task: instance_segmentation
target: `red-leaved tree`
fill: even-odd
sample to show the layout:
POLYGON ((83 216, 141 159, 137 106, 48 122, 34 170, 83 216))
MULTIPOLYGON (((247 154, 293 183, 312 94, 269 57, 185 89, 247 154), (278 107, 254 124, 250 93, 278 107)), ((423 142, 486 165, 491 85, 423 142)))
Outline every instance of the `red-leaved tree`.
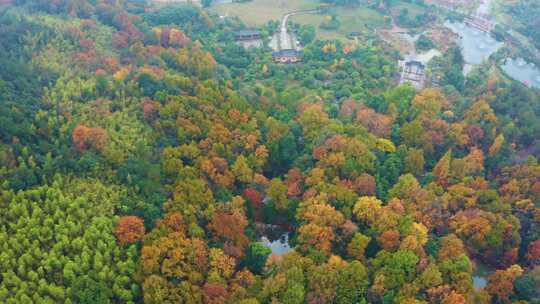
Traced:
POLYGON ((130 244, 138 241, 143 237, 145 232, 144 223, 143 219, 136 216, 123 216, 118 222, 116 226, 115 233, 117 238, 121 244, 130 244))
POLYGON ((107 140, 107 133, 104 129, 100 128, 91 128, 84 125, 78 125, 73 131, 72 136, 72 140, 75 147, 79 152, 83 152, 92 148, 101 151, 104 147, 107 140))

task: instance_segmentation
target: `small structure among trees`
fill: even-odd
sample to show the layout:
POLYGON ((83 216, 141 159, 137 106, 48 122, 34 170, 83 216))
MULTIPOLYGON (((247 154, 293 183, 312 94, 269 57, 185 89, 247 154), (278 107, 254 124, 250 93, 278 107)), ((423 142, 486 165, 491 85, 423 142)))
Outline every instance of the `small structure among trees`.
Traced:
POLYGON ((276 63, 287 64, 291 64, 300 62, 302 60, 301 55, 299 42, 294 34, 290 32, 287 27, 288 25, 288 21, 291 16, 301 14, 309 11, 297 11, 286 14, 282 19, 280 29, 274 34, 272 38, 271 45, 274 50, 273 54, 273 58, 276 63))
POLYGON ((274 61, 278 63, 287 64, 297 63, 301 61, 301 53, 298 51, 294 49, 282 49, 284 50, 275 51, 273 54, 274 61))
POLYGON ((263 43, 262 36, 260 32, 261 31, 253 30, 245 30, 241 31, 238 31, 234 33, 236 43, 246 48, 255 47, 262 47, 263 43))
POLYGON ((401 74, 400 84, 408 82, 412 84, 415 88, 419 90, 423 89, 425 85, 426 75, 426 67, 421 61, 412 60, 404 62, 403 66, 403 70, 401 74))
POLYGON ((494 24, 490 21, 486 15, 484 14, 476 13, 478 14, 473 14, 464 18, 466 19, 464 20, 465 24, 466 24, 479 30, 486 33, 490 33, 494 28, 494 24))

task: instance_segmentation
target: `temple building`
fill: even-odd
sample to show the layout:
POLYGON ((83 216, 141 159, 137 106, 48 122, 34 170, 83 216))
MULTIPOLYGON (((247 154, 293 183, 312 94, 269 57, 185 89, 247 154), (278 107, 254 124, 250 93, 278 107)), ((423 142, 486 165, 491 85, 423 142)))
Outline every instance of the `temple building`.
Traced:
POLYGON ((422 62, 414 60, 406 61, 403 66, 403 70, 401 74, 400 84, 406 83, 410 83, 413 87, 419 90, 423 89, 425 85, 426 75, 426 66, 422 62))
POLYGON ((284 50, 275 51, 273 54, 274 61, 277 63, 288 64, 297 63, 301 61, 301 53, 298 51, 294 49, 282 49, 284 50))
POLYGON ((238 31, 234 33, 236 43, 246 48, 255 47, 262 47, 263 45, 263 40, 260 32, 255 30, 244 30, 242 31, 238 31))

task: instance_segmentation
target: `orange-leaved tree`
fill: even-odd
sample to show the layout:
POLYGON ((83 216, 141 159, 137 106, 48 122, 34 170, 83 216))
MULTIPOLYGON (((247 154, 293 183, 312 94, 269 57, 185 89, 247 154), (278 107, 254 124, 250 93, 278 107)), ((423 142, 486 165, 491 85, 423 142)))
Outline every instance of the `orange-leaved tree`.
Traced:
POLYGON ((128 244, 136 242, 143 237, 145 232, 144 223, 143 219, 136 216, 123 216, 118 222, 115 229, 115 233, 118 239, 121 244, 128 244))

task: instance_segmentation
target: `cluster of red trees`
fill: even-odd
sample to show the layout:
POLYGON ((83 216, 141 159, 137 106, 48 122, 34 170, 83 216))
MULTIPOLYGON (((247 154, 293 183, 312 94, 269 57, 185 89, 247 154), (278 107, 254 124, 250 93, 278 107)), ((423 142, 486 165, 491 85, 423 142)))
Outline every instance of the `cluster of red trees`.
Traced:
POLYGON ((107 134, 106 130, 98 127, 94 128, 88 127, 84 125, 79 125, 74 128, 72 135, 72 140, 75 147, 79 152, 83 152, 90 149, 94 149, 98 151, 102 151, 107 143, 107 134))

